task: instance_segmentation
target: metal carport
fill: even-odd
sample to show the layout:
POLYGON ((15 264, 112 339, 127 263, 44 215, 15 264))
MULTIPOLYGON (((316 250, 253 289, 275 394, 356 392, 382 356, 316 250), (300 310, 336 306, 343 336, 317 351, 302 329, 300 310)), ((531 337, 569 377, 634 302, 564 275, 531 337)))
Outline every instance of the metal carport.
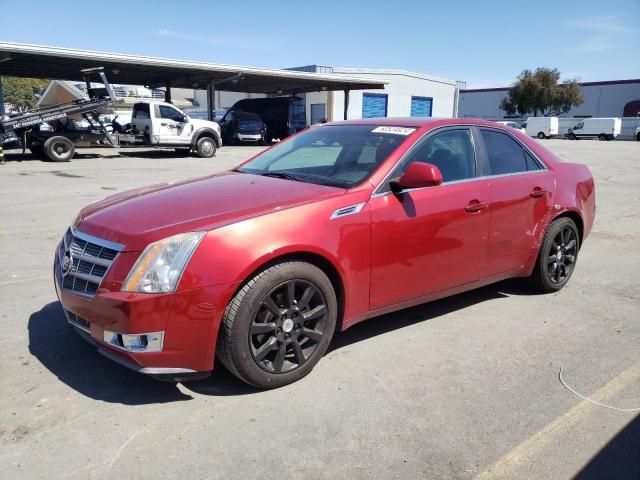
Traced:
MULTIPOLYGON (((386 82, 336 75, 218 64, 84 50, 4 42, 0 42, 0 76, 29 77, 68 80, 82 80, 80 71, 87 68, 104 67, 111 83, 118 84, 146 85, 153 88, 166 87, 167 101, 171 101, 170 88, 199 88, 208 90, 208 108, 210 119, 213 113, 213 100, 216 87, 223 84, 224 91, 273 94, 291 94, 318 91, 345 90, 345 120, 350 90, 383 89, 386 82)), ((3 109, 1 86, 0 88, 0 109, 3 109)))

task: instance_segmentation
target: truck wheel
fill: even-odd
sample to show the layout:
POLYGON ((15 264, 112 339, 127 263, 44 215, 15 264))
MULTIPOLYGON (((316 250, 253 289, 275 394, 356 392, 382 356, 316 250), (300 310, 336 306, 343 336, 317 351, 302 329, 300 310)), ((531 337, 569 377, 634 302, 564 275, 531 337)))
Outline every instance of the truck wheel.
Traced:
POLYGON ((66 162, 71 160, 75 153, 75 148, 72 142, 67 137, 55 136, 57 137, 52 137, 46 140, 44 144, 44 154, 51 160, 57 162, 66 162))
POLYGON ((569 133, 567 137, 568 137, 569 140, 576 140, 577 137, 573 133, 569 133))
POLYGON ((199 157, 204 158, 209 158, 214 156, 216 152, 216 144, 214 139, 209 137, 202 137, 197 141, 196 146, 196 150, 199 157))
POLYGON ((597 136, 599 141, 603 141, 607 140, 607 138, 605 134, 601 134, 597 136))
POLYGON ((546 138, 544 133, 542 132, 540 132, 537 134, 537 138, 540 139, 544 139, 546 138))
POLYGON ((640 141, 640 133, 639 131, 636 135, 636 141, 640 141))
POLYGON ((325 273, 316 266, 300 261, 287 261, 264 269, 249 280, 230 302, 224 313, 217 344, 217 356, 231 372, 244 381, 256 387, 266 389, 277 388, 299 380, 309 373, 326 352, 334 332, 338 312, 336 295, 331 282, 325 273))

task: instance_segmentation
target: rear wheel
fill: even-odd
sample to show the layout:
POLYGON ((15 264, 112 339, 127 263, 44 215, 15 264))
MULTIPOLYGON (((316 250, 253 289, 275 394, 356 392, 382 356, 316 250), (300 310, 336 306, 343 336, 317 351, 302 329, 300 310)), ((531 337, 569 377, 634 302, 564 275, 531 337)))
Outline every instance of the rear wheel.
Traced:
POLYGON ((329 279, 323 271, 313 265, 303 262, 291 261, 274 265, 257 274, 237 293, 225 310, 218 341, 217 354, 226 367, 240 379, 259 388, 276 388, 292 383, 306 376, 318 362, 326 351, 334 332, 337 315, 337 302, 335 292, 329 279))
POLYGON ((566 216, 552 221, 545 233, 534 271, 531 277, 532 283, 537 290, 546 293, 558 291, 566 285, 573 272, 578 256, 579 246, 579 235, 575 222, 566 216))
POLYGON ((607 140, 607 136, 604 134, 599 134, 601 135, 597 135, 599 136, 597 137, 599 141, 605 141, 607 140))
POLYGON ((540 139, 544 139, 546 138, 544 133, 542 132, 540 132, 537 134, 537 138, 540 139))
POLYGON ((571 133, 569 133, 568 136, 567 136, 569 140, 576 140, 576 138, 575 134, 571 133))
POLYGON ((51 160, 57 162, 66 162, 71 160, 75 153, 75 148, 72 142, 67 137, 56 136, 58 137, 52 137, 46 140, 44 144, 44 154, 51 160))
POLYGON ((201 137, 196 143, 196 151, 199 157, 205 158, 209 158, 214 156, 216 152, 216 143, 214 139, 210 137, 201 137))

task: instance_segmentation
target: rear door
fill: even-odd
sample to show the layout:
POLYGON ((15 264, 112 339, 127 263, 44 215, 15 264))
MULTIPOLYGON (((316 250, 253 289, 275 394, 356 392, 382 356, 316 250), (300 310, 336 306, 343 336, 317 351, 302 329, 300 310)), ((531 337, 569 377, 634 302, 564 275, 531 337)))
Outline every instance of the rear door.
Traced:
POLYGON ((487 275, 494 275, 513 270, 529 264, 532 255, 537 255, 537 246, 535 241, 546 224, 546 219, 552 207, 555 185, 554 177, 539 160, 518 140, 506 131, 488 128, 479 128, 479 137, 482 141, 482 164, 483 172, 488 178, 490 193, 490 229, 489 233, 487 275))

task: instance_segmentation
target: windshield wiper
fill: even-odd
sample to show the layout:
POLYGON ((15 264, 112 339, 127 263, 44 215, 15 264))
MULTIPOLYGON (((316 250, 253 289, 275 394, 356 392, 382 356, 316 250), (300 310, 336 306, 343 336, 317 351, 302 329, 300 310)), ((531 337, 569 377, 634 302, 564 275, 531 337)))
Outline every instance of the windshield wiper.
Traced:
POLYGON ((267 171, 267 172, 260 173, 261 176, 265 176, 269 177, 285 179, 295 181, 302 181, 300 178, 292 174, 283 172, 271 172, 267 171))

